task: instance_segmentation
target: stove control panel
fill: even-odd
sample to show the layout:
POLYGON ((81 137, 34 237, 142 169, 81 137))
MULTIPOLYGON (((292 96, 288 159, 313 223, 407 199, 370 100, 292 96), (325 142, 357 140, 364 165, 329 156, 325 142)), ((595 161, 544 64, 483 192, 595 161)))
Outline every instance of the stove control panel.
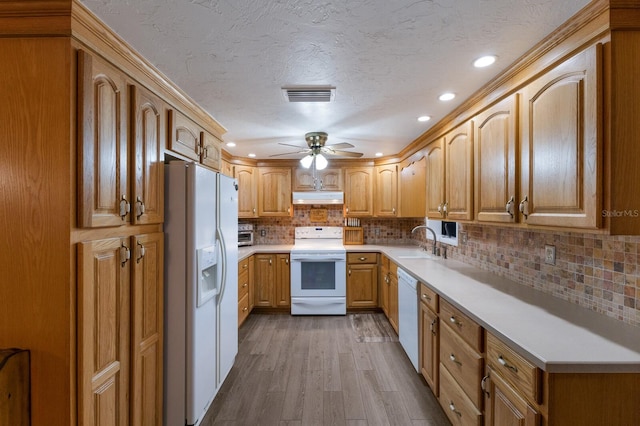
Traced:
POLYGON ((343 227, 334 227, 330 226, 324 227, 312 227, 299 227, 295 228, 295 239, 342 239, 343 235, 343 227))

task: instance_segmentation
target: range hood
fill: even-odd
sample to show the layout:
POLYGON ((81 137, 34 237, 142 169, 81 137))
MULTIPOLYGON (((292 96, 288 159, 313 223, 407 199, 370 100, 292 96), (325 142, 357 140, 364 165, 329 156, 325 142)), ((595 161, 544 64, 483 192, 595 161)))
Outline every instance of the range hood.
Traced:
POLYGON ((292 196, 293 200, 293 204, 302 205, 310 205, 327 204, 340 205, 344 203, 344 196, 343 192, 323 191, 305 191, 303 192, 293 192, 292 196))

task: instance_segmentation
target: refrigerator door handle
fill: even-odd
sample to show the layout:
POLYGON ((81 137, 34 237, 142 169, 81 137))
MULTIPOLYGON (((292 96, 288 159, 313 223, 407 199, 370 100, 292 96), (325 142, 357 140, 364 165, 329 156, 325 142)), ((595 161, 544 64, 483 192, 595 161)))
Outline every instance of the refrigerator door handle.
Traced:
POLYGON ((221 245, 222 263, 222 270, 221 281, 218 292, 220 301, 223 297, 226 285, 227 277, 227 260, 226 245, 223 234, 220 228, 216 228, 217 235, 221 245))

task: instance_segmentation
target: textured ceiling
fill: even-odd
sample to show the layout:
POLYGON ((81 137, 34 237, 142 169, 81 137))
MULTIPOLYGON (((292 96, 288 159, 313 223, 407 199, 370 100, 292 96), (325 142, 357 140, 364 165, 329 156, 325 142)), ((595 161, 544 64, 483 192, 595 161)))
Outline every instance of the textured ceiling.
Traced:
MULTIPOLYGON (((330 135, 327 144, 349 142, 367 158, 373 158, 375 153, 396 154, 459 104, 587 4, 587 0, 168 0, 82 0, 84 4, 228 129, 223 140, 237 143, 235 148, 224 147, 233 155, 245 157, 252 151, 259 158, 295 150, 277 142, 305 145, 304 134, 311 131, 325 131, 330 135), (335 99, 332 103, 287 103, 280 88, 288 85, 328 85, 337 87, 335 99), (488 68, 475 70, 471 61, 485 54, 498 55, 497 63, 488 68), (458 94, 454 101, 442 102, 436 98, 446 90, 458 94), (415 120, 423 114, 433 118, 424 124, 415 120)), ((300 158, 295 155, 277 158, 300 158)))

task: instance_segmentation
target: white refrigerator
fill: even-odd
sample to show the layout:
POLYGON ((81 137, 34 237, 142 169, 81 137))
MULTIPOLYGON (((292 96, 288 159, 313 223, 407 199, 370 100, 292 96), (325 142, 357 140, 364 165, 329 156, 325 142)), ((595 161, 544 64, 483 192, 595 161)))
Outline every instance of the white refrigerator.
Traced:
POLYGON ((164 368, 164 426, 199 425, 233 364, 238 350, 237 277, 238 250, 237 245, 237 184, 233 179, 191 162, 173 161, 165 165, 165 305, 164 319, 165 327, 164 368))

